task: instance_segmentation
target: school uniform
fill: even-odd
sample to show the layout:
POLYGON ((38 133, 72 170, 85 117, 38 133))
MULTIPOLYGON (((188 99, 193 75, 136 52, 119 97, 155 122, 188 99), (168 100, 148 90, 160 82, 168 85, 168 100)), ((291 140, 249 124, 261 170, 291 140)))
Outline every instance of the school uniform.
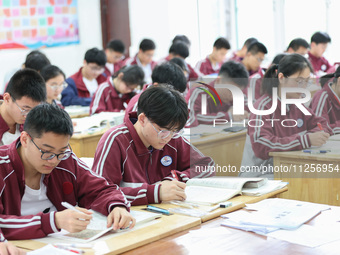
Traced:
POLYGON ((104 72, 100 75, 100 83, 97 84, 101 84, 102 82, 106 82, 106 80, 110 77, 111 77, 117 72, 121 69, 122 65, 121 67, 122 62, 118 62, 114 64, 112 64, 107 62, 104 68, 104 72))
POLYGON ((129 201, 134 205, 139 205, 157 203, 161 203, 160 196, 160 181, 167 180, 173 180, 170 170, 176 170, 178 176, 181 181, 185 182, 191 178, 205 177, 212 176, 213 172, 196 170, 198 166, 206 166, 208 169, 215 164, 210 157, 206 157, 193 146, 191 145, 189 141, 182 137, 171 139, 169 143, 165 145, 163 149, 158 150, 151 147, 146 148, 133 126, 137 120, 137 113, 133 112, 129 114, 130 119, 126 123, 112 128, 105 133, 100 140, 95 155, 92 170, 98 174, 104 177, 111 182, 119 185, 129 201))
MULTIPOLYGON (((272 166, 273 162, 272 157, 268 156, 270 152, 301 150, 312 146, 309 137, 309 133, 320 131, 319 127, 317 125, 318 121, 322 125, 325 131, 330 133, 331 131, 328 127, 325 119, 321 117, 316 116, 312 110, 308 108, 305 108, 313 115, 306 115, 298 108, 294 105, 287 105, 287 110, 286 115, 282 116, 281 113, 281 101, 278 99, 276 111, 269 115, 256 115, 251 113, 249 120, 251 120, 251 126, 249 125, 242 159, 240 176, 247 177, 252 177, 261 176, 260 166, 272 166), (293 119, 297 121, 297 125, 294 127, 283 127, 280 122, 286 119, 293 119), (241 171, 252 166, 258 166, 258 171, 244 172, 241 171), (263 120, 263 125, 260 127, 251 127, 254 126, 260 126, 263 120)), ((260 110, 269 110, 272 105, 272 97, 266 94, 255 102, 254 108, 260 110)), ((273 177, 273 172, 268 172, 266 177, 273 177)), ((284 124, 292 126, 295 124, 291 121, 284 124)))
POLYGON ((53 99, 52 101, 52 105, 60 107, 62 109, 64 109, 64 107, 59 100, 57 100, 53 99))
POLYGON ((125 110, 124 121, 125 122, 129 120, 129 114, 132 112, 136 112, 137 110, 138 105, 138 101, 141 95, 148 87, 152 85, 153 84, 145 84, 142 89, 142 92, 132 97, 130 101, 129 101, 127 106, 125 110))
POLYGON ((248 99, 248 94, 249 88, 252 92, 252 94, 253 100, 252 98, 253 105, 262 95, 262 90, 261 92, 262 87, 262 83, 263 79, 266 69, 260 68, 256 73, 249 77, 249 81, 247 86, 244 90, 243 88, 243 92, 245 96, 245 110, 249 112, 248 99))
POLYGON ((154 69, 157 64, 155 61, 150 61, 152 62, 146 65, 147 66, 142 65, 139 59, 136 54, 133 58, 130 58, 125 61, 125 65, 128 66, 133 65, 137 65, 143 69, 144 73, 144 79, 146 83, 151 83, 152 81, 151 77, 152 73, 153 68, 154 69))
POLYGON ((236 53, 238 52, 236 51, 235 50, 232 54, 232 56, 226 61, 231 61, 240 62, 244 59, 243 58, 238 56, 236 53))
MULTIPOLYGON (((9 145, 0 147, 0 181, 1 196, 0 203, 0 215, 1 231, 2 237, 11 240, 29 239, 45 237, 49 234, 61 231, 56 227, 55 216, 55 211, 41 212, 34 215, 28 215, 22 216, 22 199, 26 192, 24 171, 24 167, 16 148, 22 146, 19 139, 9 145)), ((60 203, 64 201, 85 208, 95 210, 107 216, 115 206, 122 206, 129 209, 130 205, 122 192, 117 185, 110 184, 102 177, 95 174, 87 167, 85 163, 78 159, 74 153, 67 160, 61 161, 55 169, 49 174, 44 176, 42 183, 46 186, 46 194, 49 200, 59 212, 65 209, 60 203)))
MULTIPOLYGON (((189 108, 189 118, 186 127, 194 127, 200 124, 213 125, 214 119, 224 119, 229 121, 232 119, 232 115, 228 111, 233 104, 227 104, 222 102, 222 106, 216 97, 217 106, 211 97, 204 91, 199 88, 201 87, 195 87, 190 90, 190 97, 188 106, 189 108), (203 94, 207 95, 207 102, 206 107, 207 105, 207 111, 205 115, 201 114, 202 108, 202 96, 203 94)), ((212 83, 209 85, 214 86, 214 84, 212 83)))
POLYGON ((198 79, 199 77, 199 75, 190 64, 186 63, 188 68, 189 75, 188 77, 188 81, 194 81, 198 79))
POLYGON ((23 129, 23 125, 16 124, 16 130, 15 134, 12 134, 8 132, 9 130, 9 128, 7 124, 1 115, 0 116, 0 146, 2 145, 9 144, 15 140, 19 137, 20 137, 21 132, 23 129))
POLYGON ((170 55, 167 56, 161 59, 157 62, 157 65, 160 65, 171 60, 170 57, 170 55))
POLYGON ((340 133, 340 100, 337 94, 333 90, 330 83, 325 84, 322 90, 316 92, 311 102, 310 107, 315 113, 318 116, 320 116, 326 119, 329 126, 333 133, 334 134, 340 133))
MULTIPOLYGON (((62 105, 66 106, 73 105, 89 106, 91 102, 92 98, 89 91, 84 82, 82 72, 82 67, 81 67, 78 72, 74 74, 65 80, 68 85, 62 92, 62 96, 61 101, 62 105)), ((100 75, 96 80, 98 85, 105 81, 103 76, 100 75)))
POLYGON ((207 75, 215 73, 219 73, 221 67, 223 63, 224 62, 216 63, 216 65, 213 65, 209 58, 209 56, 206 57, 206 58, 198 62, 195 67, 196 72, 200 74, 200 76, 207 75))
POLYGON ((90 114, 98 113, 103 112, 120 112, 121 110, 125 110, 124 102, 125 104, 129 103, 130 99, 135 95, 135 93, 121 94, 117 91, 113 85, 113 82, 111 76, 107 81, 101 84, 98 88, 93 97, 93 99, 90 105, 90 114))
POLYGON ((332 66, 325 57, 316 57, 309 52, 308 53, 308 59, 312 65, 314 70, 315 75, 316 74, 320 71, 324 72, 328 72, 328 71, 332 66))

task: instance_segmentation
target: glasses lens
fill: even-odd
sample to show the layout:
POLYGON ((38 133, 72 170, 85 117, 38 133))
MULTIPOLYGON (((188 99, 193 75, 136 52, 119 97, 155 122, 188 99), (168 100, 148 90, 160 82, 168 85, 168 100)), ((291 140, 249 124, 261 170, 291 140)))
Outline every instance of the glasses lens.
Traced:
POLYGON ((163 130, 159 132, 159 136, 161 139, 165 139, 166 138, 170 135, 171 131, 165 130, 163 130))
POLYGON ((174 138, 178 138, 181 137, 184 132, 183 128, 182 130, 179 131, 174 133, 172 137, 174 138))
POLYGON ((60 160, 65 160, 69 158, 72 153, 73 152, 69 151, 58 155, 57 159, 60 160))
POLYGON ((49 160, 55 157, 55 154, 54 153, 44 152, 41 157, 43 160, 49 160))

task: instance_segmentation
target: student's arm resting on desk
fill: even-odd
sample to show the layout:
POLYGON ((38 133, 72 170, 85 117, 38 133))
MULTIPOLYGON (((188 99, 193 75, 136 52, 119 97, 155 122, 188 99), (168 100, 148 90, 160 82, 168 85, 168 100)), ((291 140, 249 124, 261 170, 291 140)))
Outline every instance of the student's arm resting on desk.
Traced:
POLYGON ((90 105, 92 98, 83 98, 79 97, 76 85, 73 79, 71 78, 67 78, 66 81, 68 85, 62 92, 62 96, 61 101, 63 106, 75 105, 88 106, 90 105))

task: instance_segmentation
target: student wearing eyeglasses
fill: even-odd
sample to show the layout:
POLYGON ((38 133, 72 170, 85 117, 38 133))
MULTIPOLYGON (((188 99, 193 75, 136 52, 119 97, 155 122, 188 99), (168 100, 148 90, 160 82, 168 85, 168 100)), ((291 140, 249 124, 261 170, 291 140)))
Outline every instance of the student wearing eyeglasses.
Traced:
POLYGON ((46 89, 44 80, 39 73, 31 69, 23 69, 16 72, 12 77, 9 82, 3 97, 0 107, 0 145, 9 144, 18 138, 22 130, 21 125, 24 124, 28 112, 33 108, 46 100, 46 89))
POLYGON ((44 78, 46 85, 46 89, 47 95, 46 102, 51 104, 58 105, 58 106, 64 108, 59 100, 62 91, 67 87, 67 83, 65 81, 65 75, 62 70, 58 67, 53 65, 46 65, 40 72, 41 76, 44 78))
POLYGON ((112 226, 115 231, 120 228, 133 227, 135 221, 128 211, 130 205, 117 185, 110 184, 102 177, 95 174, 80 160, 73 153, 68 141, 73 133, 72 121, 67 113, 62 109, 52 104, 44 103, 31 110, 27 117, 23 131, 18 139, 12 143, 1 148, 0 153, 0 177, 5 181, 0 184, 1 193, 0 208, 1 226, 0 241, 40 238, 64 229, 70 232, 78 232, 86 229, 92 217, 89 208, 108 216, 107 227, 112 226), (80 212, 62 207, 62 201, 77 207, 80 212))
POLYGON ((188 117, 188 110, 186 102, 180 93, 167 85, 163 85, 151 86, 142 93, 138 101, 138 111, 129 113, 129 119, 123 124, 112 128, 104 134, 98 144, 94 159, 92 170, 113 183, 119 185, 129 201, 133 205, 140 205, 156 203, 172 200, 185 200, 185 182, 191 178, 211 177, 214 173, 208 170, 215 164, 210 157, 206 157, 180 135, 188 117), (178 180, 172 177, 171 170, 176 170, 178 180), (200 166, 205 166, 206 171, 196 170, 200 166))

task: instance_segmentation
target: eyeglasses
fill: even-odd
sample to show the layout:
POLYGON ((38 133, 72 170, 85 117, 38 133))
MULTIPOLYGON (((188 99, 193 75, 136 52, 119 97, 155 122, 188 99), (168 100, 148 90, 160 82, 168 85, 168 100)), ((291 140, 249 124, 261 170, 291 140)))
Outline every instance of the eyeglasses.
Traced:
POLYGON ((151 122, 150 123, 154 129, 157 133, 158 137, 158 139, 166 139, 170 134, 172 138, 178 138, 182 135, 184 131, 183 129, 177 132, 175 132, 168 130, 162 130, 158 131, 151 122))
POLYGON ((67 146, 69 146, 71 150, 61 153, 57 154, 50 152, 45 152, 40 149, 35 143, 32 138, 30 134, 31 140, 38 150, 42 153, 41 155, 41 159, 46 160, 50 160, 54 158, 54 157, 58 157, 56 158, 61 161, 61 160, 65 160, 69 158, 72 153, 72 149, 70 145, 67 146))
POLYGON ((100 73, 104 72, 104 68, 99 66, 91 66, 88 64, 89 67, 92 72, 100 72, 100 73))
POLYGON ((17 104, 15 99, 12 97, 12 100, 17 106, 21 112, 21 115, 26 116, 27 116, 29 112, 31 109, 23 109, 17 104))
POLYGON ((300 88, 305 88, 310 85, 311 81, 310 78, 306 78, 306 79, 300 77, 296 78, 290 78, 287 76, 284 77, 291 79, 294 79, 294 81, 298 86, 300 88))
POLYGON ((62 90, 63 90, 69 85, 65 82, 61 83, 63 84, 57 85, 50 85, 48 84, 51 89, 55 91, 59 89, 62 90))
POLYGON ((261 63, 265 60, 259 57, 256 57, 256 60, 260 63, 261 63))

